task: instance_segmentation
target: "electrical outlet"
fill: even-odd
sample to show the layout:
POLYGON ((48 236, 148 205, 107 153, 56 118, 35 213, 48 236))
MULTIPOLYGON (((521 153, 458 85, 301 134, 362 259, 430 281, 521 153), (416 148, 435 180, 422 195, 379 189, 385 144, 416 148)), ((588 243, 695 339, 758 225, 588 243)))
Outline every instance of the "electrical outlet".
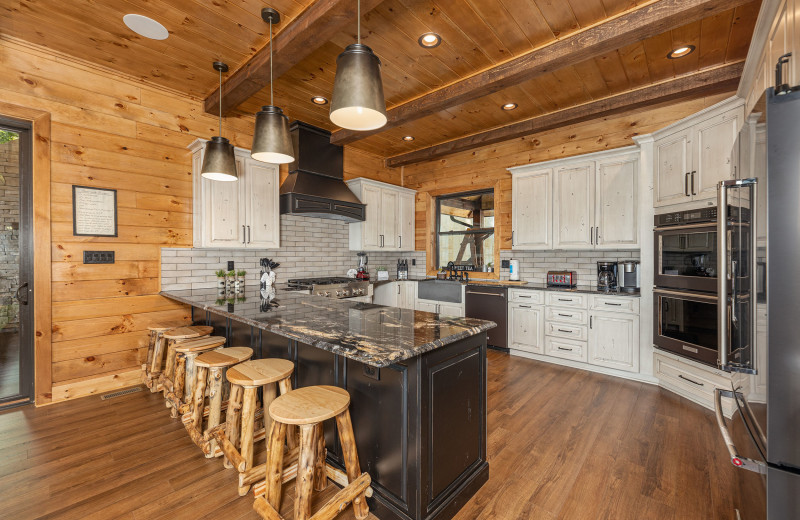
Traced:
POLYGON ((83 251, 83 264, 115 264, 115 251, 83 251))
POLYGON ((227 264, 227 269, 228 271, 232 271, 235 270, 234 263, 234 261, 228 261, 227 264))
POLYGON ((416 266, 416 260, 414 259, 411 260, 411 265, 414 266, 416 266))
POLYGON ((380 381, 380 368, 364 364, 363 367, 363 372, 366 377, 379 381, 380 381))
POLYGON ((509 269, 510 267, 510 260, 501 260, 501 268, 505 269, 509 269))

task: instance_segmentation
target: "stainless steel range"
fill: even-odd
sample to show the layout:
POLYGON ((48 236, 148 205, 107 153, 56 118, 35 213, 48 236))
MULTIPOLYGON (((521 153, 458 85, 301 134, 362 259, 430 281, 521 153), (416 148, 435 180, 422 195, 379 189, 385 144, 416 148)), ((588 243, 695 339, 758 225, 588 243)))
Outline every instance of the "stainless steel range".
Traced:
POLYGON ((317 278, 293 279, 288 280, 289 287, 293 289, 307 291, 311 294, 335 299, 339 299, 361 297, 369 295, 369 282, 345 277, 319 277, 317 278))

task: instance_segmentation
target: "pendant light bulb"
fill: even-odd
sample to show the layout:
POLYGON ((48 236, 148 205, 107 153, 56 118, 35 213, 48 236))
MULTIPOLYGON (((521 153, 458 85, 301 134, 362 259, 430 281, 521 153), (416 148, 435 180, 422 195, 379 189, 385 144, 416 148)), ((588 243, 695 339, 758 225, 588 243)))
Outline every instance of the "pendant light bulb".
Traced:
POLYGON ((381 63, 370 47, 361 44, 360 17, 360 0, 358 4, 358 42, 350 45, 337 57, 337 67, 330 109, 330 119, 336 125, 342 128, 359 131, 374 130, 382 127, 387 123, 386 108, 381 75, 381 63))
POLYGON ((238 174, 235 161, 234 148, 227 138, 222 137, 222 72, 228 71, 228 66, 221 62, 214 62, 214 69, 219 72, 219 136, 214 136, 211 140, 206 143, 201 170, 201 176, 208 179, 216 181, 224 181, 229 182, 238 180, 238 174))
POLYGON ((273 43, 272 24, 280 22, 280 14, 272 8, 263 8, 262 13, 262 19, 269 22, 270 34, 270 105, 265 106, 256 114, 256 118, 251 157, 259 161, 276 164, 286 164, 294 161, 294 151, 290 135, 288 118, 279 107, 274 106, 273 95, 273 65, 272 49, 273 43))

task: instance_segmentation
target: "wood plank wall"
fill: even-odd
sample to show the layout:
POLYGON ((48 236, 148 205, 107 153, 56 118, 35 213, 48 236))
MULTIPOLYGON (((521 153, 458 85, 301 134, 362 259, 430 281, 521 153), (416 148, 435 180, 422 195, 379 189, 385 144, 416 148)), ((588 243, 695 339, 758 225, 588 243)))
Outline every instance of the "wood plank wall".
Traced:
MULTIPOLYGON (((147 325, 154 322, 190 320, 189 310, 160 296, 160 247, 192 246, 192 187, 190 154, 185 146, 198 137, 207 138, 218 133, 216 119, 205 114, 201 102, 30 44, 4 37, 0 39, 0 60, 6 69, 0 80, 0 99, 8 103, 49 112, 52 118, 51 168, 52 294, 52 389, 37 389, 37 403, 41 404, 114 390, 137 383, 147 341, 147 325), (119 237, 113 239, 72 236, 72 184, 117 189, 119 237), (88 249, 116 251, 116 264, 83 266, 82 251, 88 249)), ((387 181, 392 173, 383 169, 381 159, 362 152, 348 151, 345 156, 349 177, 364 176, 387 181)), ((238 146, 250 148, 253 117, 226 118, 222 132, 238 146)))
POLYGON ((434 197, 444 194, 491 188, 495 189, 497 243, 502 250, 511 249, 511 176, 506 168, 633 145, 632 137, 650 133, 733 95, 732 93, 688 101, 663 105, 618 116, 603 118, 524 137, 451 155, 439 160, 405 166, 402 173, 403 186, 418 191, 416 202, 416 250, 427 250, 429 272, 435 268, 431 264, 434 240, 431 205, 434 197))

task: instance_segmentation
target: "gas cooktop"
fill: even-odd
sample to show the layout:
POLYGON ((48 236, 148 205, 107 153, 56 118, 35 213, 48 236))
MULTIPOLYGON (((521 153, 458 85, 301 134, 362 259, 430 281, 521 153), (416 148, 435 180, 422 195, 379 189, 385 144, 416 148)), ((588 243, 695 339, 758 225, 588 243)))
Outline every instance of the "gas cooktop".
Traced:
POLYGON ((313 294, 337 299, 355 297, 367 295, 369 291, 369 282, 345 277, 315 277, 317 278, 294 279, 288 280, 288 284, 291 289, 300 290, 306 290, 313 294))

